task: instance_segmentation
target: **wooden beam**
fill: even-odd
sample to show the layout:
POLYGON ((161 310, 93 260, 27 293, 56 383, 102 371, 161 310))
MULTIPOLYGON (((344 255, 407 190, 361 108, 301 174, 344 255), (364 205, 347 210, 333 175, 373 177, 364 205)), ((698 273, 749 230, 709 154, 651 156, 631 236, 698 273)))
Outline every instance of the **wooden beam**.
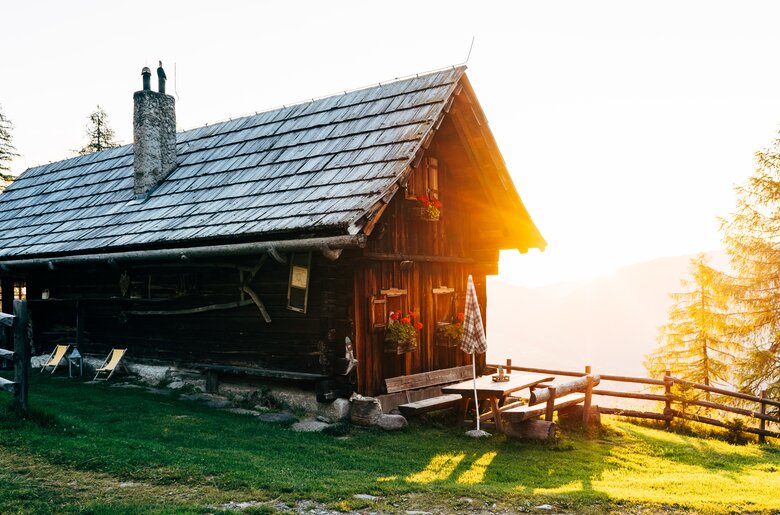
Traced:
POLYGON ((379 261, 413 261, 422 262, 451 263, 475 264, 478 262, 472 258, 463 257, 441 256, 419 255, 410 255, 386 253, 365 252, 362 257, 368 260, 379 261))
POLYGON ((326 257, 328 260, 335 261, 339 258, 343 250, 344 249, 331 249, 325 245, 320 249, 324 257, 326 257))
POLYGON ((557 385, 554 389, 550 387, 548 388, 536 389, 531 392, 529 401, 529 405, 534 405, 548 401, 551 397, 554 399, 556 394, 561 397, 574 392, 581 392, 586 390, 588 385, 588 378, 592 377, 593 381, 593 386, 598 385, 600 381, 600 377, 597 375, 594 376, 586 376, 564 384, 557 385))
POLYGON ((672 381, 679 384, 684 384, 700 390, 706 391, 722 395, 729 396, 746 400, 753 401, 757 403, 765 403, 773 406, 780 407, 780 401, 765 399, 757 396, 710 386, 705 385, 677 378, 671 377, 672 381))
POLYGON ((219 310, 223 310, 235 308, 253 304, 252 300, 249 299, 242 301, 210 305, 194 308, 171 310, 157 310, 153 311, 133 310, 124 311, 125 314, 142 316, 146 315, 157 316, 174 315, 191 314, 219 310))
POLYGON ((287 262, 286 256, 278 251, 275 247, 269 247, 267 251, 267 252, 273 259, 279 263, 283 263, 282 264, 287 262))
POLYGON ((249 295, 254 303, 258 308, 263 318, 266 323, 271 323, 272 320, 267 310, 262 301, 254 291, 247 285, 243 285, 241 288, 242 291, 249 295))

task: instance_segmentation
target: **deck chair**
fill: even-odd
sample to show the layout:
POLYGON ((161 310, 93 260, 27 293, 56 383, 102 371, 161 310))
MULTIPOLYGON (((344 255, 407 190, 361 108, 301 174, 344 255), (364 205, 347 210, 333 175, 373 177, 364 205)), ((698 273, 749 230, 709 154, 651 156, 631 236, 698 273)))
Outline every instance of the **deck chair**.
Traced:
MULTIPOLYGON (((94 380, 98 380, 98 378, 101 373, 107 373, 108 375, 102 380, 109 380, 120 364, 120 362, 128 349, 119 349, 113 348, 110 352, 103 364, 100 368, 96 369, 96 374, 94 380)), ((126 367, 122 364, 121 366, 127 371, 126 367)))
POLYGON ((71 345, 57 345, 49 357, 49 359, 42 365, 41 370, 41 374, 50 367, 52 368, 51 373, 52 375, 54 373, 69 350, 71 345))

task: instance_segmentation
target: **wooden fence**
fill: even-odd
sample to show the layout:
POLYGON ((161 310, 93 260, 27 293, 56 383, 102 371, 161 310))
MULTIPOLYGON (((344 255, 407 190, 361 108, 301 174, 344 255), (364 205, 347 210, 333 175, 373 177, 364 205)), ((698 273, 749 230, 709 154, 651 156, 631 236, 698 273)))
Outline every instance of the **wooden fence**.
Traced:
MULTIPOLYGON (((674 377, 667 371, 662 379, 599 374, 602 388, 594 388, 592 394, 596 396, 659 402, 663 404, 663 410, 659 412, 606 407, 599 407, 599 412, 603 414, 665 421, 667 429, 675 418, 693 421, 729 429, 729 424, 719 419, 691 413, 688 407, 695 406, 738 415, 749 418, 741 431, 758 435, 759 441, 763 443, 766 437, 780 438, 780 432, 767 429, 767 423, 780 424, 780 409, 774 409, 775 414, 770 414, 771 408, 780 408, 780 401, 767 398, 764 390, 758 396, 700 384, 674 377), (728 398, 739 399, 743 405, 758 405, 757 410, 699 399, 697 395, 680 396, 673 391, 673 385, 679 385, 684 390, 694 392, 705 392, 728 398), (627 383, 659 388, 657 393, 649 393, 637 391, 623 391, 603 389, 604 382, 627 383), (673 404, 686 407, 683 409, 676 409, 673 404), (661 386, 664 393, 659 393, 661 386)), ((507 359, 503 369, 510 371, 532 372, 557 376, 581 377, 591 373, 591 366, 586 366, 583 372, 514 366, 511 359, 507 359)), ((487 367, 496 368, 500 365, 488 364, 487 367)))
MULTIPOLYGON (((13 361, 14 367, 14 377, 13 381, 0 377, 0 392, 4 391, 14 395, 14 409, 23 417, 28 416, 28 397, 30 362, 30 345, 26 334, 27 326, 20 321, 26 320, 26 302, 14 301, 14 313, 15 317, 12 327, 14 346, 13 351, 0 348, 0 358, 13 361)), ((0 330, 4 330, 1 325, 0 330)))

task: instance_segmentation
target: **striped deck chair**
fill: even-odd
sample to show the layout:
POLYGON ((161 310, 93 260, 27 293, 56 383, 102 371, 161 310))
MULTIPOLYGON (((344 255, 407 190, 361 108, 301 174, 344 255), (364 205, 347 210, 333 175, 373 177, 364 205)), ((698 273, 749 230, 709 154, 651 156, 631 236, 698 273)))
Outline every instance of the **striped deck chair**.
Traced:
POLYGON ((52 375, 54 373, 67 353, 70 348, 70 345, 57 345, 49 357, 45 364, 42 365, 41 370, 41 374, 50 367, 52 368, 51 373, 52 375))
POLYGON ((120 364, 120 362, 127 351, 127 349, 119 349, 113 348, 110 352, 103 364, 100 368, 96 369, 96 375, 94 380, 98 380, 99 375, 103 372, 109 374, 102 380, 108 380, 113 374, 120 364))

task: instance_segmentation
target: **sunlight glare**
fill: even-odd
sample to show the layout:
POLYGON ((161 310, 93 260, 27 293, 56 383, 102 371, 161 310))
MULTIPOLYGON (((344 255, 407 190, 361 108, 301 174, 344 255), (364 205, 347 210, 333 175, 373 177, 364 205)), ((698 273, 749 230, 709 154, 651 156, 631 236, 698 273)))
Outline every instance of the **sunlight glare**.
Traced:
POLYGON ((436 481, 446 480, 454 471, 466 455, 463 453, 446 453, 444 454, 439 454, 433 457, 428 465, 423 471, 410 475, 406 478, 408 482, 427 484, 436 481))
POLYGON ((496 452, 487 452, 474 461, 469 469, 459 476, 456 482, 460 484, 477 484, 482 482, 487 469, 497 454, 496 452))

